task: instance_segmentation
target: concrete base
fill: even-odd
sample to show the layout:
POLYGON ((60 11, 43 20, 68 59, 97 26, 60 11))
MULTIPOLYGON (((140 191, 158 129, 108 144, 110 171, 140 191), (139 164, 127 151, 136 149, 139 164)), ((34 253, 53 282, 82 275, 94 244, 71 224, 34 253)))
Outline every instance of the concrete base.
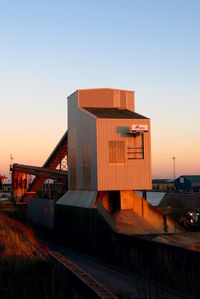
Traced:
MULTIPOLYGON (((109 220, 109 223, 112 223, 112 229, 114 220, 114 230, 121 233, 130 234, 146 234, 169 233, 182 232, 182 228, 172 219, 168 216, 162 214, 158 209, 154 207, 146 201, 147 200, 140 196, 136 192, 132 191, 116 191, 116 193, 112 193, 108 192, 100 193, 99 199, 107 214, 104 218, 107 222, 109 217, 113 219, 113 221, 109 220), (113 195, 116 195, 116 198, 112 198, 113 195), (112 194, 112 196, 109 195, 112 194)), ((102 207, 101 209, 101 213, 103 216, 102 207)))
MULTIPOLYGON (((93 191, 69 190, 56 202, 56 206, 64 211, 64 207, 73 207, 79 209, 93 209, 102 216, 105 222, 111 227, 113 231, 125 234, 149 234, 172 233, 183 231, 178 224, 168 216, 164 215, 156 208, 150 204, 142 197, 133 191, 99 191, 101 192, 93 191)), ((83 210, 79 211, 83 214, 83 210)))

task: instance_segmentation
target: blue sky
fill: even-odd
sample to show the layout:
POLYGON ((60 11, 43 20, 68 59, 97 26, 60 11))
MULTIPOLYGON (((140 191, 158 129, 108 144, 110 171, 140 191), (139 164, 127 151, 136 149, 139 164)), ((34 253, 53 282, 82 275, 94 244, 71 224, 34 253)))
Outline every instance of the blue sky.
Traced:
POLYGON ((176 156, 177 166, 177 174, 188 173, 200 173, 200 145, 199 136, 200 122, 199 118, 200 104, 200 1, 171 0, 167 1, 136 0, 94 1, 0 1, 0 96, 1 102, 0 135, 1 139, 0 154, 0 173, 7 173, 10 153, 14 156, 15 162, 27 164, 41 165, 45 160, 66 129, 66 97, 78 88, 109 87, 136 90, 136 111, 152 118, 152 168, 154 177, 172 177, 172 156, 176 156))

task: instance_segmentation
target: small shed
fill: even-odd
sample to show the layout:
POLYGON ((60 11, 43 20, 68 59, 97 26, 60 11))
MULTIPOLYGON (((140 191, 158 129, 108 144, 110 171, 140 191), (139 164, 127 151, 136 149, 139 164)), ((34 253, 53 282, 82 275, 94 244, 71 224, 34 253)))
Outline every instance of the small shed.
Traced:
POLYGON ((174 181, 174 187, 175 185, 176 190, 189 191, 200 191, 200 175, 183 175, 179 177, 174 181))

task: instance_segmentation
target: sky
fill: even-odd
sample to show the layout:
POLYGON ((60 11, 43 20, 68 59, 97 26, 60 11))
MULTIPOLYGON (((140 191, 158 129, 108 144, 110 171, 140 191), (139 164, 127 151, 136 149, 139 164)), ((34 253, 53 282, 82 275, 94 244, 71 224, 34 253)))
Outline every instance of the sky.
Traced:
POLYGON ((67 96, 79 88, 87 88, 104 87, 135 90, 136 112, 151 118, 152 136, 152 174, 154 178, 173 178, 173 162, 172 157, 176 157, 176 176, 183 174, 200 174, 200 31, 200 1, 188 0, 83 0, 64 1, 38 0, 30 1, 0 0, 0 174, 9 174, 10 153, 14 158, 14 162, 38 166, 42 165, 67 129, 67 96))

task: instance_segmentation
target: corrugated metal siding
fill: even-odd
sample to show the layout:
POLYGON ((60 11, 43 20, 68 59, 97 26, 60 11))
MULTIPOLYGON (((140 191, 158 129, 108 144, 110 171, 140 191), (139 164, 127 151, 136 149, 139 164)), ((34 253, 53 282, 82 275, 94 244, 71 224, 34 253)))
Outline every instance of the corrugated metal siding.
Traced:
POLYGON ((96 122, 96 118, 86 113, 81 109, 78 109, 78 92, 74 92, 68 99, 68 155, 69 159, 68 163, 69 171, 68 189, 85 190, 97 190, 97 151, 96 122))
MULTIPOLYGON (((69 162, 69 189, 84 190, 146 190, 151 189, 152 185, 151 176, 151 156, 150 133, 150 119, 98 119, 83 109, 78 107, 79 102, 78 97, 81 91, 77 91, 68 98, 68 140, 69 144, 68 148, 69 162), (127 136, 132 124, 148 124, 149 128, 149 132, 144 134, 144 159, 140 160, 128 160, 128 155, 127 151, 129 140, 134 137, 127 136), (109 141, 125 141, 125 163, 109 163, 109 141), (76 168, 76 171, 72 170, 76 168)), ((89 103, 95 93, 89 93, 91 98, 88 102, 89 103)), ((121 94, 117 90, 114 94, 121 94)), ((122 98, 122 105, 126 97, 122 98)))
POLYGON ((128 109, 132 111, 136 110, 135 109, 134 96, 134 91, 122 90, 116 89, 102 88, 96 89, 87 89, 79 90, 78 89, 79 99, 78 103, 79 107, 96 107, 113 108, 115 107, 123 109, 128 109))
POLYGON ((152 188, 151 166, 151 162, 150 125, 150 119, 122 119, 97 119, 97 160, 98 182, 98 190, 147 190, 152 188), (146 133, 144 133, 144 159, 136 160, 128 160, 127 149, 130 139, 135 137, 127 136, 132 124, 147 124, 149 131, 146 133), (125 141, 125 163, 113 164, 109 163, 109 141, 125 141))
POLYGON ((56 205, 61 205, 72 206, 77 207, 90 208, 94 209, 95 207, 96 200, 97 196, 97 191, 86 191, 72 190, 68 190, 56 203, 56 205))

